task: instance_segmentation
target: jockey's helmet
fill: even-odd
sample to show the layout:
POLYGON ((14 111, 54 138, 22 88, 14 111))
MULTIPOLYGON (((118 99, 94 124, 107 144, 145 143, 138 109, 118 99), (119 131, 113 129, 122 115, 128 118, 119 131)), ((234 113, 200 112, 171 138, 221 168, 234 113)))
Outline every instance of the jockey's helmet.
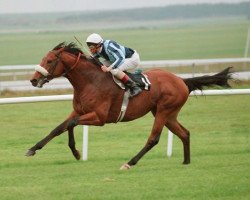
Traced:
POLYGON ((90 45, 93 44, 91 45, 96 44, 101 44, 103 41, 102 37, 98 34, 94 33, 93 33, 89 35, 86 40, 87 45, 90 45))

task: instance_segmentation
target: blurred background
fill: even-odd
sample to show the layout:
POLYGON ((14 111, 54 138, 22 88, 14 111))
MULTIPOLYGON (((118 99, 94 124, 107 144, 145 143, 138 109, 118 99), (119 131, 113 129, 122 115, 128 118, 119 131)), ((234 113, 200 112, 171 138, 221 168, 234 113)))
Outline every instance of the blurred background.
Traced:
MULTIPOLYGON (((68 134, 63 134, 52 141, 32 159, 23 156, 29 147, 49 133, 72 112, 72 102, 68 101, 22 103, 0 105, 0 188, 1 200, 80 200, 84 199, 91 200, 159 200, 236 200, 250 200, 250 194, 250 133, 249 123, 250 119, 250 99, 249 95, 234 95, 190 97, 181 111, 178 119, 191 133, 191 166, 180 165, 183 158, 182 142, 174 135, 173 146, 173 156, 167 160, 166 154, 167 130, 164 129, 159 144, 142 159, 136 167, 127 172, 118 171, 121 164, 130 159, 144 145, 152 127, 154 119, 151 113, 133 122, 110 124, 100 127, 91 126, 89 130, 89 158, 88 162, 75 161, 68 147, 68 134)), ((142 61, 141 66, 143 71, 158 68, 172 72, 179 76, 195 76, 217 72, 232 65, 238 81, 231 83, 233 87, 239 89, 250 88, 250 52, 249 48, 250 34, 250 1, 240 0, 70 0, 0 0, 0 101, 14 99, 9 97, 33 96, 30 98, 13 98, 18 99, 39 99, 38 95, 72 94, 71 86, 66 78, 55 79, 41 89, 32 88, 29 80, 34 71, 34 66, 40 63, 45 54, 61 42, 76 42, 75 37, 85 46, 82 50, 87 54, 85 43, 86 37, 95 31, 107 39, 112 39, 139 52, 142 61)), ((79 151, 82 147, 82 126, 76 126, 75 131, 76 146, 79 151)))
MULTIPOLYGON (((249 63, 250 17, 250 1, 238 0, 184 0, 168 1, 164 0, 144 1, 136 1, 130 0, 119 2, 112 0, 103 1, 99 0, 75 0, 71 1, 61 0, 47 0, 39 1, 25 0, 21 1, 15 0, 7 1, 0 1, 0 84, 1 96, 11 95, 15 92, 23 90, 33 90, 28 81, 29 77, 33 73, 34 65, 39 63, 45 54, 59 43, 64 41, 69 42, 76 42, 75 37, 85 46, 85 39, 91 33, 95 32, 107 39, 113 39, 126 46, 132 47, 140 53, 143 70, 158 67, 165 69, 177 74, 213 73, 229 66, 234 66, 234 70, 244 73, 238 76, 248 85, 250 67, 249 63)), ((64 81, 60 87, 47 86, 43 89, 61 89, 69 89, 70 85, 64 81)), ((87 53, 86 46, 82 50, 87 53)))

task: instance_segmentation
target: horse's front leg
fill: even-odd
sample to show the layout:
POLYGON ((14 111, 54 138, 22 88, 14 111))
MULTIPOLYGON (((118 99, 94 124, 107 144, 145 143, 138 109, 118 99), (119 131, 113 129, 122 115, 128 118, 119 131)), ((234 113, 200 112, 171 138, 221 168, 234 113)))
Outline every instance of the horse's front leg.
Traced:
MULTIPOLYGON (((68 145, 72 152, 72 153, 77 160, 81 159, 80 158, 80 153, 75 147, 75 141, 74 134, 73 129, 74 131, 74 126, 81 124, 82 125, 95 125, 99 126, 104 124, 106 122, 104 121, 99 119, 98 114, 97 116, 96 112, 91 112, 84 115, 76 117, 72 127, 68 128, 68 145)), ((103 115, 102 119, 106 119, 103 114, 102 117, 103 115)))
POLYGON ((74 137, 73 128, 78 125, 92 125, 101 126, 105 124, 107 114, 102 112, 98 116, 96 112, 91 112, 80 116, 78 115, 74 112, 72 112, 68 119, 61 124, 57 127, 48 135, 43 139, 37 143, 37 144, 30 148, 26 154, 26 156, 31 156, 35 155, 36 151, 37 150, 41 149, 51 140, 55 137, 68 130, 69 138, 69 146, 75 158, 78 160, 80 159, 80 155, 79 151, 76 150, 75 145, 75 141, 74 137))
POLYGON ((72 153, 77 160, 80 160, 80 152, 75 148, 75 144, 74 131, 73 133, 74 128, 73 127, 69 129, 68 132, 68 140, 69 138, 68 143, 68 145, 72 152, 72 153))
POLYGON ((36 154, 36 150, 42 149, 47 143, 55 137, 58 136, 67 130, 72 129, 72 134, 73 132, 73 127, 77 125, 76 120, 77 119, 72 116, 70 117, 58 126, 52 131, 51 131, 49 135, 48 135, 43 139, 36 144, 27 151, 26 156, 32 156, 36 154))

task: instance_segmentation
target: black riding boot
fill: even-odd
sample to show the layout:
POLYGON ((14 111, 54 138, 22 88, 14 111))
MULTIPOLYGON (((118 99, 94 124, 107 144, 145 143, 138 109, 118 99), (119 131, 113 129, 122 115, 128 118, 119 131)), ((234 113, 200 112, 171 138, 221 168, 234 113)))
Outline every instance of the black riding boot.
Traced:
POLYGON ((142 92, 142 90, 134 81, 129 78, 126 83, 124 83, 130 90, 130 96, 133 97, 137 95, 142 92))

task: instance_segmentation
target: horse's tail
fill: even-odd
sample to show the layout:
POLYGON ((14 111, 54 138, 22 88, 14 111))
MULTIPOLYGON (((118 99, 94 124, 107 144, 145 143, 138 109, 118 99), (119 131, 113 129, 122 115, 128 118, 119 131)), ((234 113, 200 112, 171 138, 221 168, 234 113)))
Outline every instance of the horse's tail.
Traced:
POLYGON ((229 67, 214 75, 210 76, 207 75, 205 76, 191 78, 183 79, 185 83, 188 87, 189 91, 189 93, 197 89, 202 90, 204 86, 212 86, 216 85, 224 87, 231 87, 228 82, 229 79, 232 79, 232 75, 231 68, 233 67, 229 67))

